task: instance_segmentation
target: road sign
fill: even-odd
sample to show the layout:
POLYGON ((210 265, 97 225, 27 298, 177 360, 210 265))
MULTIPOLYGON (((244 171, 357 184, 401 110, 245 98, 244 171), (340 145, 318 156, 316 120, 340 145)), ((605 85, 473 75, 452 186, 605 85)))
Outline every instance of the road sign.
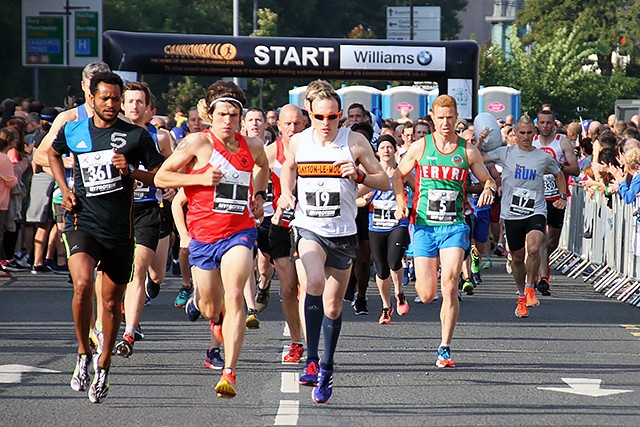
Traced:
POLYGON ((66 53, 65 35, 64 18, 60 16, 28 16, 25 21, 25 50, 26 65, 64 65, 66 53))
MULTIPOLYGON (((417 40, 432 41, 441 39, 440 32, 440 6, 420 6, 418 7, 413 7, 413 40, 417 40)), ((387 39, 396 40, 410 40, 411 28, 411 7, 387 7, 387 39)))
POLYGON ((23 48, 23 66, 70 66, 83 67, 90 62, 102 59, 102 0, 31 0, 22 2, 23 34, 22 38, 23 48))

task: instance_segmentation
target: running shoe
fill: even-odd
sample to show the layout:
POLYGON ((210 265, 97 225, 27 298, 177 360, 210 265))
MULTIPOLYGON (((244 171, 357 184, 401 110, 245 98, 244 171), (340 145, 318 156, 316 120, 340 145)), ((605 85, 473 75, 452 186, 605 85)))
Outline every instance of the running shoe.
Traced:
POLYGON ((181 276, 181 271, 180 264, 179 260, 172 260, 171 271, 172 269, 172 275, 178 277, 176 276, 181 276))
POLYGON ((396 310, 398 314, 398 315, 402 316, 407 314, 409 310, 409 306, 407 302, 406 298, 403 292, 402 292, 396 295, 396 310))
POLYGON ((331 397, 333 384, 333 370, 328 369, 320 368, 318 376, 318 382, 312 391, 312 400, 316 403, 326 403, 329 399, 331 397))
POLYGON ((206 351, 206 357, 204 361, 204 366, 211 369, 216 369, 216 370, 224 368, 224 361, 221 355, 220 348, 213 348, 206 351))
POLYGON ((470 251, 471 257, 471 269, 472 273, 477 273, 479 272, 481 267, 480 264, 480 256, 475 246, 473 244, 470 251))
POLYGON ((391 318, 392 308, 390 307, 388 308, 383 308, 379 320, 379 324, 390 324, 391 322, 391 318))
POLYGON ((89 388, 90 380, 88 372, 88 368, 90 364, 91 360, 90 356, 86 354, 81 354, 83 355, 78 355, 76 366, 74 370, 70 384, 71 388, 75 391, 85 391, 89 388))
POLYGON ((467 278, 468 279, 464 279, 462 286, 462 290, 465 294, 470 295, 474 295, 474 290, 473 292, 474 287, 473 283, 471 279, 467 278))
POLYGON ((225 342, 224 341, 224 338, 222 332, 222 325, 224 317, 224 312, 221 312, 220 314, 217 322, 213 322, 212 320, 209 320, 211 330, 216 339, 221 343, 225 342))
POLYGON ((200 311, 196 308, 194 298, 192 295, 188 300, 184 307, 185 307, 185 312, 189 321, 194 322, 198 319, 201 315, 200 311))
POLYGON ((89 400, 93 403, 101 403, 107 398, 109 390, 110 385, 108 381, 108 370, 102 368, 97 371, 89 390, 88 394, 89 400))
POLYGON ((283 357, 283 363, 298 363, 301 359, 304 353, 304 345, 297 343, 291 343, 289 349, 288 353, 283 357))
POLYGON ((160 283, 157 283, 154 281, 147 275, 145 283, 145 288, 146 294, 149 298, 153 299, 157 297, 160 291, 160 283))
POLYGON ((215 388, 215 390, 217 397, 224 398, 232 398, 236 396, 236 379, 235 372, 230 368, 226 368, 222 375, 220 379, 215 388))
POLYGON ((511 275, 512 273, 512 258, 510 252, 507 256, 507 259, 505 267, 506 269, 507 274, 511 275))
POLYGON ((45 265, 34 265, 31 269, 31 273, 35 275, 50 274, 54 272, 50 269, 50 268, 45 265))
POLYGON ((145 295, 144 307, 146 307, 150 305, 151 305, 151 298, 147 295, 145 295))
POLYGON ((318 376, 319 364, 318 360, 308 359, 302 375, 299 378, 299 385, 311 386, 315 387, 318 383, 318 376))
POLYGON ((134 341, 140 341, 144 339, 145 337, 145 335, 141 328, 139 324, 138 325, 134 330, 134 336, 133 334, 134 341))
POLYGON ((60 265, 56 265, 54 272, 55 274, 64 275, 68 275, 69 273, 68 264, 67 263, 60 265))
POLYGON ((418 303, 421 304, 423 303, 422 300, 421 300, 419 295, 416 295, 414 298, 414 303, 418 303))
POLYGON ((256 307, 259 314, 266 309, 270 301, 270 290, 271 282, 269 282, 266 288, 262 289, 258 286, 255 298, 256 307))
POLYGON ((482 265, 482 269, 491 269, 492 267, 492 262, 491 258, 487 257, 484 264, 482 265))
POLYGON ((102 331, 94 328, 89 331, 89 343, 91 348, 92 354, 97 355, 101 355, 104 343, 104 336, 102 331))
POLYGON ((354 309, 356 315, 368 315, 369 313, 367 305, 367 301, 366 297, 362 297, 358 296, 355 300, 354 307, 353 305, 354 309))
POLYGON ((184 307, 187 303, 193 292, 193 287, 186 287, 182 286, 178 294, 175 299, 174 304, 175 307, 180 308, 184 307))
POLYGON ((455 367, 455 364, 451 358, 450 351, 450 347, 446 346, 440 346, 437 351, 437 359, 435 365, 439 368, 451 367, 455 367))
POLYGON ((495 248, 494 253, 497 256, 502 257, 506 257, 508 253, 508 251, 507 251, 502 243, 498 243, 495 248))
POLYGON ((535 289, 533 287, 529 288, 530 287, 526 287, 525 290, 526 306, 529 307, 535 307, 539 305, 540 303, 536 295, 535 289))
POLYGON ((550 285, 547 277, 541 277, 538 282, 537 284, 537 288, 540 293, 544 296, 549 296, 551 295, 550 290, 550 285))
POLYGON ((258 318, 258 311, 255 309, 250 309, 249 308, 248 313, 246 320, 246 325, 247 329, 259 329, 260 327, 260 322, 258 318))
POLYGON ((130 357, 133 353, 133 346, 136 340, 130 334, 125 332, 121 340, 116 343, 114 349, 116 354, 126 358, 130 357))
POLYGON ((526 296, 524 297, 518 297, 517 305, 515 311, 515 315, 520 318, 528 317, 529 311, 527 305, 527 300, 526 296))
POLYGON ((31 268, 31 266, 27 264, 26 266, 20 264, 18 260, 14 259, 12 259, 5 264, 3 268, 7 271, 12 272, 16 272, 29 271, 31 268))
POLYGON ((473 283, 474 287, 475 287, 482 284, 483 282, 482 278, 480 273, 472 273, 471 279, 473 283))

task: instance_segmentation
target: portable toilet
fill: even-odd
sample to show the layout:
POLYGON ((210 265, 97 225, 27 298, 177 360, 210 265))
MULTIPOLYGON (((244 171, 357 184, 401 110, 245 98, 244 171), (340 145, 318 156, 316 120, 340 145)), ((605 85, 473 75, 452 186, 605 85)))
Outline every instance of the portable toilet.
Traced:
POLYGON ((418 87, 406 86, 399 86, 389 88, 382 92, 382 110, 383 118, 396 120, 402 117, 401 112, 404 108, 409 110, 409 118, 415 121, 418 118, 424 117, 427 113, 428 107, 428 92, 418 87))
POLYGON ((303 86, 301 87, 295 87, 289 91, 289 103, 297 106, 302 109, 304 108, 304 104, 306 89, 307 91, 307 86, 303 86))
POLYGON ((433 102, 436 100, 439 95, 439 89, 440 88, 436 87, 435 88, 429 91, 428 92, 428 110, 431 110, 433 102))
POLYGON ((478 95, 479 106, 478 111, 491 113, 497 119, 505 119, 507 115, 513 115, 516 119, 520 117, 521 111, 521 92, 511 87, 497 86, 479 88, 478 95))
POLYGON ((373 87, 356 85, 354 86, 344 86, 336 91, 342 100, 342 107, 344 111, 343 117, 346 117, 349 105, 356 103, 361 103, 369 112, 374 108, 380 108, 381 91, 373 87))

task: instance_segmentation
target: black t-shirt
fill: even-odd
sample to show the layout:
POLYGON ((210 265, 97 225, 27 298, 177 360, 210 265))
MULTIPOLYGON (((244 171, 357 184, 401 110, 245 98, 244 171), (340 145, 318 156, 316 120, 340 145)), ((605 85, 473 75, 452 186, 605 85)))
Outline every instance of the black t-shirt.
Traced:
POLYGON ((96 128, 92 117, 81 121, 66 123, 57 136, 52 147, 60 154, 74 154, 73 181, 77 204, 72 212, 65 212, 65 231, 82 230, 103 238, 118 239, 132 238, 133 178, 121 175, 118 169, 114 167, 111 160, 116 151, 125 156, 129 165, 136 165, 142 163, 146 169, 150 170, 160 165, 164 159, 158 152, 152 139, 147 130, 139 126, 125 122, 119 119, 110 128, 96 128))

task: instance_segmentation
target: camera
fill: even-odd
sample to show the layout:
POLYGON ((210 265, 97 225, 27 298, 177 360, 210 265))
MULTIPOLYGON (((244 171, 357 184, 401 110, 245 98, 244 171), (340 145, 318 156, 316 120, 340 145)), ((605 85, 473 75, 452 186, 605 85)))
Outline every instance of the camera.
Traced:
POLYGON ((582 108, 584 107, 576 107, 576 111, 579 113, 582 113, 584 109, 582 108))

